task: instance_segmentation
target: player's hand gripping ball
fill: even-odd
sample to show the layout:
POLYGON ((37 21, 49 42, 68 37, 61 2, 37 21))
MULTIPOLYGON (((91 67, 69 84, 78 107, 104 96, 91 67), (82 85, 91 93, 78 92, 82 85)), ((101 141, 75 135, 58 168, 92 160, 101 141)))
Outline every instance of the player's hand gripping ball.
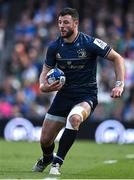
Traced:
POLYGON ((51 84, 56 81, 58 80, 60 83, 64 85, 66 80, 66 78, 64 72, 58 68, 53 68, 55 69, 51 69, 47 74, 47 79, 49 84, 51 84))

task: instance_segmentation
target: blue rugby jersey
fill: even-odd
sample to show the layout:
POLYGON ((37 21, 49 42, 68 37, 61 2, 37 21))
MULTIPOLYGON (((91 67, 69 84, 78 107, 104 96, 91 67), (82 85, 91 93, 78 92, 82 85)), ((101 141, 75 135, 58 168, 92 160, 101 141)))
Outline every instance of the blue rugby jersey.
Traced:
POLYGON ((45 61, 46 66, 53 68, 56 66, 62 70, 65 74, 66 78, 66 82, 62 90, 67 91, 65 90, 69 91, 75 90, 75 92, 88 92, 89 89, 96 90, 97 88, 96 78, 97 62, 97 56, 106 57, 110 51, 111 47, 101 40, 87 35, 81 32, 79 32, 75 40, 71 43, 67 43, 60 37, 49 45, 45 61))

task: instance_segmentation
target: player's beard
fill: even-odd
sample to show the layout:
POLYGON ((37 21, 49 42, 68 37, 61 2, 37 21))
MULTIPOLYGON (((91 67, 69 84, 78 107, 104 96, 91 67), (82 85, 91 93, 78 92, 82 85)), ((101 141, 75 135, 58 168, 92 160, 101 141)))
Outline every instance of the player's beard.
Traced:
POLYGON ((69 29, 66 33, 65 35, 60 35, 64 38, 68 38, 71 37, 74 32, 72 29, 69 29))

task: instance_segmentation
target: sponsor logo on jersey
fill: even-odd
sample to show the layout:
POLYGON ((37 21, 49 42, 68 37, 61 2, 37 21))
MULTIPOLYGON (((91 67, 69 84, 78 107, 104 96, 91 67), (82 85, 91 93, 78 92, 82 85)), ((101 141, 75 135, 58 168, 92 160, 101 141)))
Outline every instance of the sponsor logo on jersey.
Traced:
POLYGON ((107 45, 108 44, 103 41, 97 38, 94 38, 96 39, 92 42, 95 44, 101 48, 101 49, 105 49, 105 48, 107 45))
POLYGON ((61 59, 61 55, 58 53, 57 52, 56 57, 57 59, 61 59))
POLYGON ((73 63, 71 61, 67 61, 67 65, 71 65, 73 63))

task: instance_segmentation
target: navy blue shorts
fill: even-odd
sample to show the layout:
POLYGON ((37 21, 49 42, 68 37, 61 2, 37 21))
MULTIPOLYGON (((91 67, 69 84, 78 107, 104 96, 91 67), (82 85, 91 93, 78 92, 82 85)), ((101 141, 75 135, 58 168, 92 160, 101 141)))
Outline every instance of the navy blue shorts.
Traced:
POLYGON ((47 113, 46 114, 45 119, 47 119, 55 121, 59 121, 65 123, 68 115, 72 108, 77 104, 85 101, 85 102, 89 103, 89 104, 91 107, 92 112, 93 112, 97 104, 98 104, 97 95, 96 93, 86 94, 71 94, 63 93, 59 91, 56 95, 47 113))

